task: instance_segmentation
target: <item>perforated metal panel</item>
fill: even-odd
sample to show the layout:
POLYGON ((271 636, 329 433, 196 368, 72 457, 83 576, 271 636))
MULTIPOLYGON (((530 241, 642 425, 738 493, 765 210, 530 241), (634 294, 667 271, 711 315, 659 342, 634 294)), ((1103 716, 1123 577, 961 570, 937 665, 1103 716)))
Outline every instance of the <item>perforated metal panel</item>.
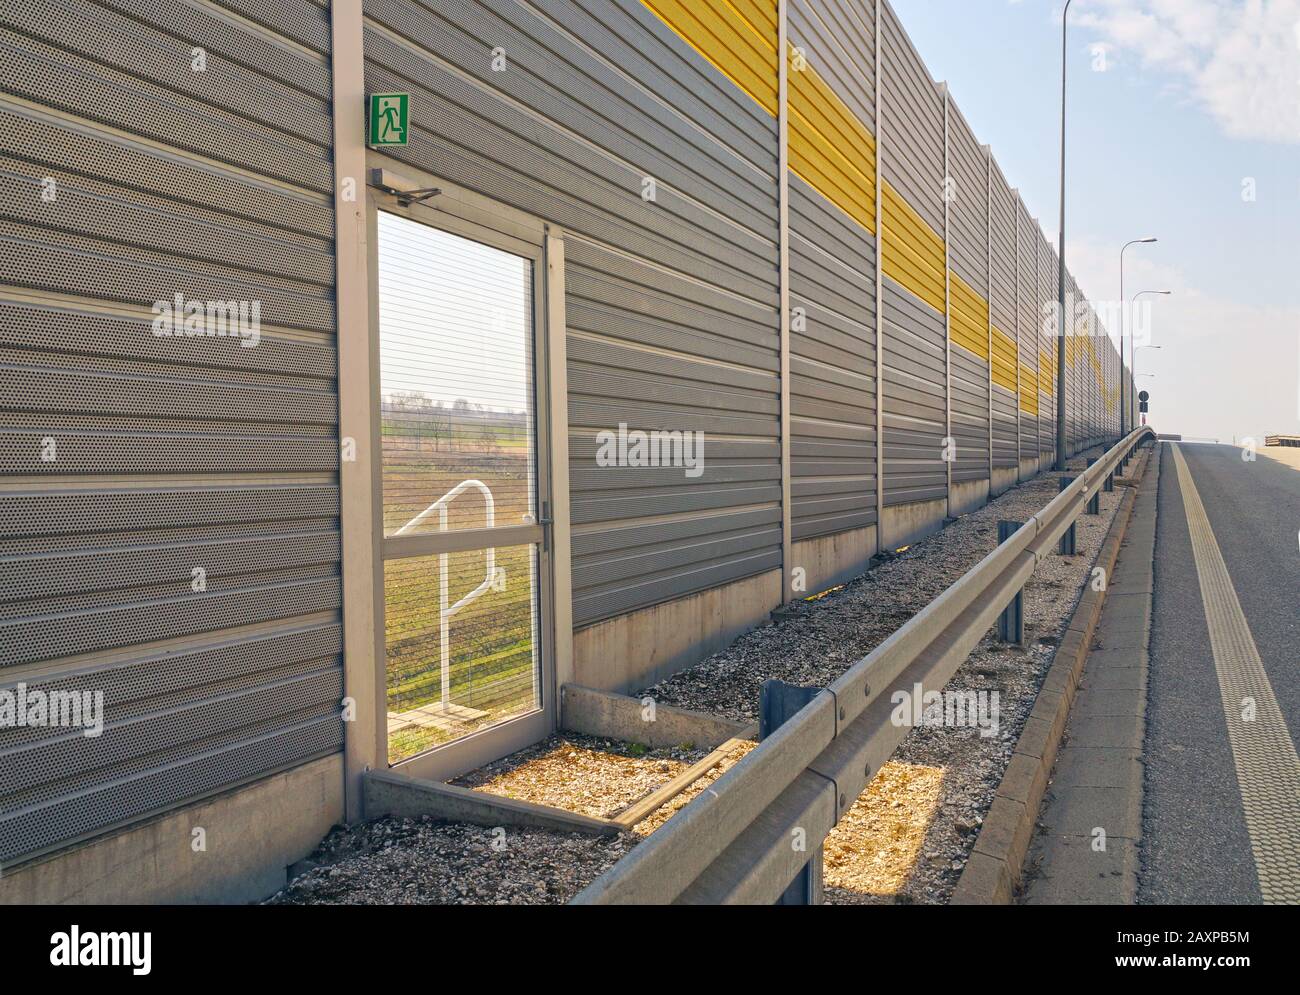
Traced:
MULTIPOLYGON (((828 199, 796 172, 791 178, 790 250, 792 324, 791 333, 791 466, 792 536, 797 540, 863 527, 876 521, 876 431, 875 302, 876 234, 864 223, 828 199)), ((814 116, 830 134, 820 141, 849 148, 834 126, 845 107, 862 128, 874 127, 874 12, 871 5, 845 0, 812 3, 796 0, 788 5, 790 38, 826 93, 815 87, 797 90, 794 107, 814 116)), ((854 178, 864 197, 874 198, 874 160, 855 163, 864 172, 854 178)), ((792 127, 811 130, 796 114, 792 127)))
MULTIPOLYGON (((410 91, 414 140, 394 157, 564 227, 569 401, 574 620, 581 625, 771 569, 780 564, 780 471, 776 120, 642 3, 545 0, 526 5, 502 0, 457 1, 434 8, 408 0, 366 0, 367 86, 410 91), (689 478, 680 467, 597 466, 597 434, 624 424, 630 429, 705 432, 703 473, 689 478), (507 51, 511 72, 492 72, 492 47, 507 51), (642 182, 655 181, 655 200, 642 199, 642 182)), ((853 286, 841 276, 838 293, 850 298, 853 286)))
POLYGON ((197 5, 166 0, 32 0, 0 9, 0 281, 0 471, 13 481, 0 496, 0 690, 31 695, 102 695, 102 735, 84 736, 80 727, 22 724, 0 729, 0 864, 13 863, 338 750, 342 744, 339 608, 338 460, 328 8, 308 0, 197 5), (172 303, 242 302, 251 325, 235 335, 157 334, 158 302, 172 303), (203 72, 191 66, 196 45, 208 59, 203 72))

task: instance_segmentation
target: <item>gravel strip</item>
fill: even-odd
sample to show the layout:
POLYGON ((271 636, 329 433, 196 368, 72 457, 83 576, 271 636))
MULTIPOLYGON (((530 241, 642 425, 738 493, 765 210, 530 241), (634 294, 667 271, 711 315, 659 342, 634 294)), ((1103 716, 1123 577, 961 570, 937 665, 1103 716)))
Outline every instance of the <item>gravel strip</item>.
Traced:
MULTIPOLYGON (((1060 639, 1123 494, 1118 490, 1101 496, 1101 516, 1080 516, 1077 529, 1077 557, 1047 556, 1025 589, 1025 648, 1007 647, 986 636, 949 682, 948 689, 998 691, 1000 713, 998 735, 985 738, 979 729, 924 726, 911 730, 892 760, 910 773, 884 768, 827 841, 836 861, 825 865, 827 904, 887 902, 944 903, 954 889, 1060 639)), ((1027 482, 884 561, 837 592, 803 604, 793 618, 743 634, 733 644, 694 667, 639 693, 668 703, 750 722, 756 717, 761 684, 771 677, 802 685, 827 685, 878 645, 996 546, 998 520, 1025 521, 1058 494, 1056 475, 1047 474, 1027 482)), ((1082 470, 1087 462, 1082 454, 1069 463, 1072 470, 1082 470)))
MULTIPOLYGON (((975 728, 919 727, 912 732, 825 842, 825 891, 827 904, 940 903, 947 901, 963 866, 1121 496, 1102 493, 1102 515, 1079 518, 1077 557, 1047 557, 1025 590, 1026 648, 1005 647, 986 637, 954 676, 949 688, 998 691, 1001 726, 992 738, 975 728)), ((633 834, 602 838, 512 828, 499 830, 421 820, 384 819, 331 833, 308 861, 313 867, 268 901, 279 904, 556 904, 572 897, 733 765, 753 744, 741 744, 731 757, 636 827, 633 834)), ((756 718, 760 685, 770 677, 810 686, 830 683, 937 596, 996 545, 998 519, 1027 520, 1057 494, 1056 476, 1048 474, 1020 486, 900 552, 833 594, 799 604, 786 620, 747 633, 702 663, 643 692, 664 702, 749 723, 756 718)), ((699 749, 654 749, 566 732, 456 780, 462 786, 599 817, 612 817, 705 755, 699 749)), ((1070 468, 1082 469, 1085 459, 1077 457, 1070 468)))
POLYGON ((891 904, 903 887, 925 843, 927 832, 940 803, 944 772, 938 768, 889 761, 827 837, 824 846, 824 888, 826 904, 891 904), (864 840, 871 840, 869 848, 862 845, 864 840))
POLYGON ((487 765, 450 783, 527 802, 555 807, 597 818, 612 818, 707 755, 707 750, 676 748, 651 749, 617 741, 564 732, 552 736, 538 744, 487 765))
POLYGON ((387 818, 349 828, 336 827, 308 860, 319 865, 296 878, 265 904, 304 904, 429 905, 454 904, 543 905, 564 904, 631 849, 636 838, 626 834, 609 839, 514 828, 492 829, 457 823, 387 818))

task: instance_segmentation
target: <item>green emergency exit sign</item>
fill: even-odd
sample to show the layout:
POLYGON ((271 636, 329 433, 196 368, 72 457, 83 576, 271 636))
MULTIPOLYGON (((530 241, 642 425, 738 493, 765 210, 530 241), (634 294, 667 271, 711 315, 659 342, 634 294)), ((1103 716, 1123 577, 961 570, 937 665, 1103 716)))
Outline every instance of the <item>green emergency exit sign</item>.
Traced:
POLYGON ((368 145, 373 147, 392 146, 404 146, 408 144, 409 124, 409 93, 381 93, 370 95, 368 125, 369 136, 368 145))

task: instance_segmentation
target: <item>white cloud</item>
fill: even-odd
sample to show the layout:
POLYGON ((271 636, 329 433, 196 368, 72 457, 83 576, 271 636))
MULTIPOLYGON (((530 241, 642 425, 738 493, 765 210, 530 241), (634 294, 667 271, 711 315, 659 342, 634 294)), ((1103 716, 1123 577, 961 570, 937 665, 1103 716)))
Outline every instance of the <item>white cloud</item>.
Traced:
POLYGON ((1205 108, 1228 137, 1300 145, 1300 0, 1092 0, 1070 18, 1078 26, 1091 29, 1121 53, 1133 53, 1144 68, 1172 74, 1182 92, 1205 108))

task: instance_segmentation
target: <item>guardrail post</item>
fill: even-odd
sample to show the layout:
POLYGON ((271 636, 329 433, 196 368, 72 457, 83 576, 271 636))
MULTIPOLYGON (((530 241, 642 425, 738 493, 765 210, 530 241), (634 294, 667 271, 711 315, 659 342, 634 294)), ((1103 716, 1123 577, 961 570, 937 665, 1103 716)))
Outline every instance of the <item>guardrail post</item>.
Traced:
POLYGON ((1103 487, 1103 491, 1107 493, 1112 493, 1115 488, 1114 477, 1115 479, 1115 472, 1113 469, 1112 472, 1108 473, 1104 480, 1103 487))
MULTIPOLYGON (((998 637, 1000 641, 1022 646, 1024 639, 1023 589, 1017 591, 1012 600, 999 616, 998 627, 998 637)), ((1000 519, 998 523, 998 536, 999 544, 1006 542, 1024 523, 1000 519)))
MULTIPOLYGON (((1076 526, 1073 520, 1061 537, 1058 546, 1058 555, 1075 555, 1077 547, 1076 526)), ((1071 477, 1059 477, 1059 491, 1063 492, 1068 488, 1075 478, 1071 477)))
MULTIPOLYGON (((761 742, 790 719, 823 690, 819 687, 805 687, 786 683, 777 679, 769 679, 762 685, 760 701, 760 715, 759 738, 761 742)), ((818 845, 810 854, 810 858, 775 904, 780 905, 813 905, 822 903, 823 881, 822 847, 818 845)))
MULTIPOLYGON (((1100 515, 1100 490, 1092 495, 1087 504, 1086 513, 1093 515, 1100 515)), ((1098 460, 1090 457, 1087 461, 1088 468, 1091 468, 1098 460)))

